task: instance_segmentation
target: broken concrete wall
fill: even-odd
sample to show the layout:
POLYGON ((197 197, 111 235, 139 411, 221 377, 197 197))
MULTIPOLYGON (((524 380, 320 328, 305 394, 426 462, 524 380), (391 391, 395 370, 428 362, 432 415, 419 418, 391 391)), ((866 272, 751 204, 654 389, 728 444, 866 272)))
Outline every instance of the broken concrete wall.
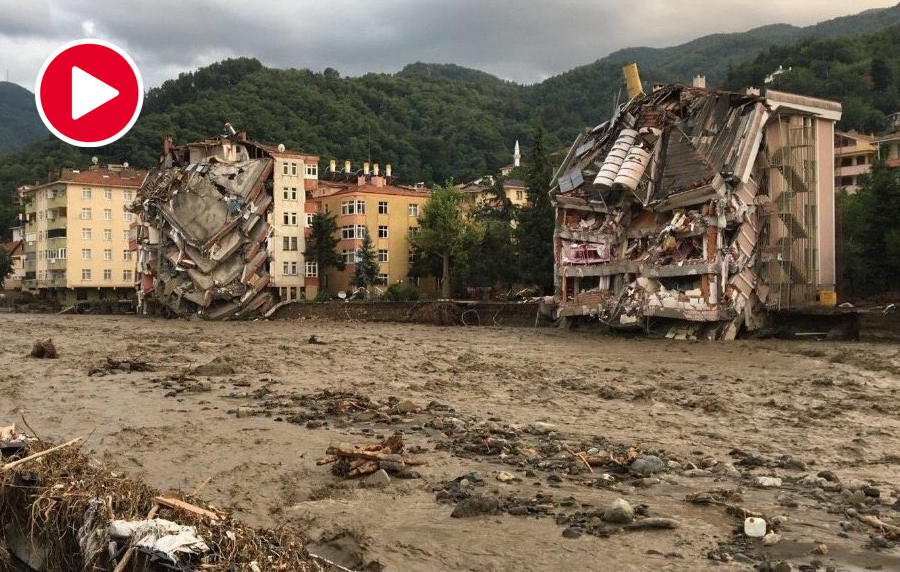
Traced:
POLYGON ((560 317, 590 316, 612 327, 649 328, 654 324, 681 323, 675 335, 733 339, 741 329, 753 330, 764 324, 767 307, 793 305, 809 298, 817 283, 813 265, 794 264, 799 253, 815 252, 815 243, 801 224, 788 228, 800 216, 815 216, 815 194, 804 188, 802 166, 807 163, 802 151, 810 135, 794 133, 795 113, 785 109, 773 110, 763 97, 668 85, 618 107, 612 119, 578 136, 558 171, 551 195, 557 212, 554 241, 556 290, 560 317), (766 140, 769 133, 791 133, 790 145, 766 140))
POLYGON ((222 162, 213 155, 200 162, 166 168, 150 174, 131 207, 139 217, 135 233, 137 260, 139 309, 145 313, 156 310, 181 317, 196 316, 214 320, 256 317, 264 314, 273 304, 272 296, 267 290, 269 257, 267 245, 271 229, 267 219, 273 205, 272 182, 273 159, 266 157, 251 159, 244 152, 235 163, 222 162))

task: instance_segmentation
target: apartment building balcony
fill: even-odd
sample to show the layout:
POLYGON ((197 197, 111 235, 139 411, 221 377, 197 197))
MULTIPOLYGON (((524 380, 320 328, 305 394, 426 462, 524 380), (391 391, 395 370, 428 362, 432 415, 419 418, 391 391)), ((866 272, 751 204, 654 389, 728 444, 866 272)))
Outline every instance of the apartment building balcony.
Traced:
POLYGON ((63 288, 67 287, 67 282, 65 277, 58 277, 58 278, 39 280, 37 280, 37 288, 63 288))
POLYGON ((861 165, 841 166, 835 166, 835 177, 854 176, 858 176, 868 174, 871 170, 871 165, 865 164, 861 165))
POLYGON ((65 271, 67 264, 67 259, 48 259, 47 264, 47 270, 60 270, 65 271))

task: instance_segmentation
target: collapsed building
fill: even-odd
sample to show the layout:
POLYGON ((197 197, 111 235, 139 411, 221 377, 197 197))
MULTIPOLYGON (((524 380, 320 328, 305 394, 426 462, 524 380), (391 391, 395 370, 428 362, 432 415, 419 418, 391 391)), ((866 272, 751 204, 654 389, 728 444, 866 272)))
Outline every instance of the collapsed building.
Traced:
POLYGON ((753 89, 741 94, 678 85, 660 86, 646 95, 630 81, 633 98, 616 108, 612 119, 578 135, 557 173, 550 196, 555 207, 555 280, 558 316, 568 320, 593 319, 615 328, 655 329, 670 336, 726 339, 764 327, 769 310, 801 309, 831 298, 835 283, 833 138, 834 124, 841 116, 840 103, 769 90, 763 95, 753 89))
POLYGON ((317 166, 318 159, 252 141, 228 126, 230 135, 173 147, 171 138, 166 138, 158 169, 150 173, 129 209, 138 215, 132 233, 132 249, 136 251, 137 299, 139 312, 181 316, 197 316, 214 320, 254 317, 263 314, 276 303, 279 290, 298 289, 292 280, 297 280, 297 259, 278 266, 280 253, 297 255, 302 249, 303 233, 297 219, 302 216, 307 175, 316 176, 304 163, 317 166), (274 194, 275 186, 283 186, 283 195, 274 194), (286 246, 284 250, 274 248, 283 239, 286 246))

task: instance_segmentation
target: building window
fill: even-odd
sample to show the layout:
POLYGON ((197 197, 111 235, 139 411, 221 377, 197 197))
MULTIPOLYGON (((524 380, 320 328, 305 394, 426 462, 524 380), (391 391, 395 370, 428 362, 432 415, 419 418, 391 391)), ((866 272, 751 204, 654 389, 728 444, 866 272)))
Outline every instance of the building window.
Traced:
POLYGON ((305 267, 305 277, 318 277, 318 267, 317 262, 306 262, 305 267))
POLYGON ((379 274, 377 280, 377 284, 380 285, 387 285, 388 283, 388 274, 379 274))
POLYGON ((129 212, 125 211, 127 212, 124 212, 123 220, 126 222, 131 222, 133 219, 133 213, 129 212))
POLYGON ((413 263, 415 258, 415 254, 414 250, 410 250, 408 253, 408 263, 411 264, 413 263))
POLYGON ((419 212, 418 208, 418 204, 409 204, 408 207, 408 213, 410 217, 418 217, 419 212))
POLYGON ((123 281, 126 282, 130 282, 134 279, 133 278, 132 270, 129 269, 123 270, 123 281))
POLYGON ((110 229, 104 229, 103 232, 103 237, 104 241, 112 241, 112 230, 110 229))
POLYGON ((292 188, 284 187, 283 190, 283 196, 284 200, 293 200, 291 201, 297 200, 298 197, 297 188, 293 187, 292 188))
POLYGON ((307 177, 317 178, 318 170, 318 164, 307 164, 305 168, 307 177))
POLYGON ((388 207, 388 202, 386 201, 379 201, 378 204, 378 214, 382 215, 386 215, 389 214, 388 207))
POLYGON ((125 242, 129 242, 131 240, 130 231, 128 230, 124 230, 123 233, 123 239, 125 242))
POLYGON ((83 208, 81 212, 81 214, 80 218, 83 220, 91 220, 92 218, 92 212, 90 208, 83 208))
POLYGON ((112 281, 112 270, 110 269, 104 269, 103 274, 103 280, 106 281, 112 281))
POLYGON ((91 240, 91 235, 92 233, 90 228, 82 228, 82 239, 85 240, 91 240))
POLYGON ((388 226, 384 225, 379 225, 378 228, 378 238, 388 238, 388 226))
POLYGON ((298 266, 296 261, 291 262, 283 262, 283 275, 288 276, 297 276, 297 270, 298 266))
POLYGON ((108 201, 112 201, 112 190, 108 188, 104 190, 104 199, 108 201))
POLYGON ((286 235, 283 239, 283 251, 298 251, 298 237, 288 237, 286 235))
POLYGON ((110 209, 104 209, 103 214, 104 221, 105 220, 112 220, 112 210, 110 209))
POLYGON ((131 261, 133 256, 131 250, 123 250, 123 260, 127 261, 131 261))
POLYGON ((63 260, 67 259, 67 248, 61 248, 57 250, 58 259, 63 260))
POLYGON ((520 190, 517 190, 515 195, 517 201, 521 201, 524 200, 524 191, 520 190))
POLYGON ((90 260, 91 258, 91 249, 82 249, 82 259, 85 260, 90 260))
POLYGON ((857 157, 857 165, 865 165, 866 163, 866 157, 865 155, 861 155, 857 157))
POLYGON ((341 206, 341 215, 365 214, 365 200, 349 200, 347 201, 342 201, 341 206))
POLYGON ((361 239, 365 236, 366 228, 364 225, 350 225, 342 227, 342 240, 361 239))
POLYGON ((851 176, 843 176, 845 177, 841 177, 841 185, 844 186, 852 186, 854 183, 854 178, 851 176))
POLYGON ((379 263, 380 262, 385 262, 385 263, 389 261, 389 255, 388 250, 384 249, 379 249, 377 254, 379 263))
POLYGON ((92 195, 92 192, 90 188, 83 188, 82 191, 82 198, 85 199, 91 199, 92 195))
POLYGON ((81 277, 82 281, 90 281, 91 279, 91 270, 89 269, 82 269, 82 275, 81 277))
POLYGON ((103 254, 103 260, 107 261, 111 261, 112 259, 112 250, 110 249, 104 249, 103 254))
POLYGON ((306 213, 306 227, 311 227, 312 225, 312 221, 315 214, 316 213, 306 213))
POLYGON ((283 225, 293 226, 297 226, 297 212, 284 212, 283 215, 283 225))
POLYGON ((132 201, 133 199, 133 192, 129 190, 125 190, 123 194, 125 202, 126 201, 132 201))
POLYGON ((342 258, 345 264, 354 264, 359 262, 358 251, 357 249, 342 249, 342 258))
POLYGON ((297 163, 291 163, 291 175, 293 176, 297 176, 298 171, 297 168, 297 163))
POLYGON ((419 229, 419 226, 409 227, 409 236, 414 236, 418 233, 419 229))

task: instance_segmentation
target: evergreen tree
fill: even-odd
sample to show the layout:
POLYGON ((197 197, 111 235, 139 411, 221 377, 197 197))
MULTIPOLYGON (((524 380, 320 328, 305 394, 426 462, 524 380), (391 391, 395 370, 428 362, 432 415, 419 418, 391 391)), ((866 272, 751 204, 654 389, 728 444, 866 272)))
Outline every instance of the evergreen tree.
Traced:
POLYGON ((362 243, 356 252, 356 264, 354 274, 351 281, 352 285, 367 289, 376 283, 378 278, 380 268, 378 263, 370 234, 366 228, 362 243))
POLYGON ((441 296, 446 299, 451 297, 451 260, 465 257, 468 249, 475 240, 476 228, 462 216, 459 207, 462 200, 462 193, 449 180, 445 185, 433 188, 430 199, 423 206, 418 233, 410 235, 410 241, 424 262, 439 257, 441 265, 441 296))
POLYGON ((549 192, 553 171, 553 167, 543 147, 543 131, 539 124, 535 131, 527 168, 526 185, 529 203, 519 211, 515 235, 520 278, 523 282, 539 286, 546 294, 553 293, 553 252, 554 212, 549 196, 549 192))
POLYGON ((873 57, 870 68, 870 74, 872 79, 874 91, 884 91, 893 83, 892 70, 887 60, 883 55, 879 54, 873 57))
POLYGON ((345 264, 337 248, 339 241, 337 237, 339 229, 336 220, 337 216, 322 212, 312 215, 310 236, 306 240, 306 246, 304 252, 304 259, 309 262, 317 262, 319 275, 323 277, 327 275, 327 270, 333 267, 341 270, 345 269, 345 264))

